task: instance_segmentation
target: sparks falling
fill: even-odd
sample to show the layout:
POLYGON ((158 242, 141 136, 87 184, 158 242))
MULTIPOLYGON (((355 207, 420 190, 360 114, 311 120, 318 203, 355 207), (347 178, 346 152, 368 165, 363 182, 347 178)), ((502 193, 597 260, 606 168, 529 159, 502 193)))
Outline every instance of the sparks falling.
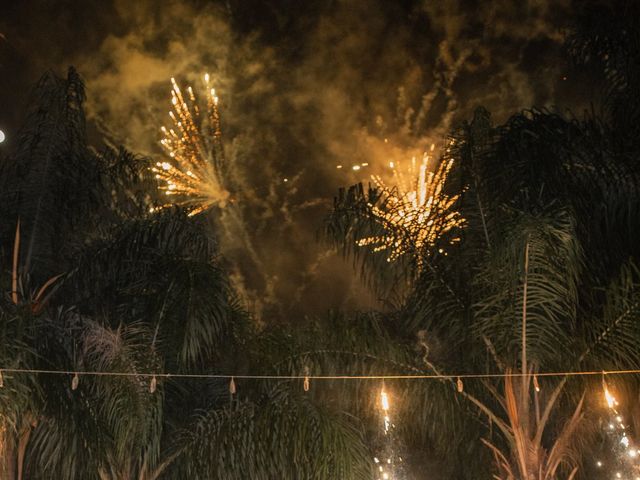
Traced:
POLYGON ((230 196, 224 185, 225 162, 218 106, 218 98, 210 83, 209 73, 203 76, 203 87, 202 94, 196 95, 190 85, 183 94, 174 78, 170 79, 172 84, 171 97, 172 109, 169 113, 173 126, 169 128, 162 126, 161 130, 163 137, 160 143, 169 157, 167 161, 157 162, 152 170, 159 183, 159 188, 167 196, 171 197, 164 207, 174 203, 188 209, 190 215, 195 215, 215 205, 224 206, 230 196))
MULTIPOLYGON (((405 173, 399 163, 390 162, 389 167, 393 169, 394 185, 389 187, 380 176, 372 175, 372 181, 381 194, 374 204, 368 204, 372 216, 385 230, 385 234, 358 239, 357 243, 359 247, 371 246, 374 252, 389 250, 387 261, 391 262, 397 260, 411 249, 420 250, 433 247, 438 239, 445 233, 464 224, 465 220, 454 207, 460 195, 447 195, 444 190, 448 175, 453 165, 453 159, 442 161, 433 172, 430 164, 433 159, 433 144, 429 153, 425 153, 420 163, 414 157, 405 173)), ((459 241, 459 237, 454 237, 449 241, 453 243, 459 241)))
POLYGON ((603 387, 605 400, 609 411, 609 417, 606 427, 606 431, 611 441, 612 449, 612 457, 610 466, 601 460, 596 460, 596 467, 607 471, 608 475, 612 475, 614 479, 627 480, 640 480, 640 448, 634 445, 628 436, 627 427, 621 414, 618 410, 619 403, 609 389, 607 383, 603 380, 603 387))
POLYGON ((377 480, 399 480, 403 478, 402 458, 398 453, 397 439, 394 430, 395 425, 391 422, 390 399, 388 394, 383 386, 380 392, 380 407, 382 419, 382 434, 378 441, 380 442, 378 455, 374 457, 374 464, 377 480))

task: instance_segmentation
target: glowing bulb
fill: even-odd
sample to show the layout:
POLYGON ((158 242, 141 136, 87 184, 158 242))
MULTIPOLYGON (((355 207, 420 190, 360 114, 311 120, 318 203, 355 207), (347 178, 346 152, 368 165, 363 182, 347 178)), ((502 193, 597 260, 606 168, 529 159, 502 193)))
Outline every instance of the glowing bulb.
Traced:
POLYGON ((597 464, 596 462, 597 467, 602 467, 603 463, 601 461, 597 461, 597 464))
POLYGON ((3 131, 1 129, 0 132, 0 143, 3 143, 4 142, 6 137, 3 131))

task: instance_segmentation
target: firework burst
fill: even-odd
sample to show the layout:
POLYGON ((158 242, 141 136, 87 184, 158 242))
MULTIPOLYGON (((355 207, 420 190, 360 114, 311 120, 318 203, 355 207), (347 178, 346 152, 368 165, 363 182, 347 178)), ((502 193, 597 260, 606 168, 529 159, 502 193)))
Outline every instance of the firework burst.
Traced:
MULTIPOLYGON (((453 165, 453 160, 443 160, 433 171, 430 166, 434 145, 429 153, 425 153, 421 162, 413 158, 408 168, 403 170, 402 165, 390 162, 389 166, 393 169, 394 185, 389 187, 380 176, 375 175, 371 177, 380 194, 375 203, 368 203, 369 211, 375 221, 384 228, 384 233, 359 239, 356 244, 361 247, 370 247, 375 252, 388 251, 387 262, 393 262, 411 250, 421 250, 433 248, 442 235, 465 224, 465 220, 454 207, 460 195, 448 195, 444 189, 448 175, 453 165)), ((454 237, 448 240, 452 243, 459 241, 459 237, 454 237)))
POLYGON ((158 162, 151 169, 159 183, 159 189, 172 198, 162 208, 174 203, 187 208, 192 216, 216 205, 224 206, 230 196, 224 185, 225 162, 218 107, 218 98, 210 83, 209 73, 203 76, 203 89, 201 94, 196 95, 190 85, 183 94, 175 79, 171 79, 172 86, 171 97, 172 109, 169 113, 173 126, 168 128, 162 125, 161 130, 163 137, 160 143, 169 157, 166 161, 158 162))

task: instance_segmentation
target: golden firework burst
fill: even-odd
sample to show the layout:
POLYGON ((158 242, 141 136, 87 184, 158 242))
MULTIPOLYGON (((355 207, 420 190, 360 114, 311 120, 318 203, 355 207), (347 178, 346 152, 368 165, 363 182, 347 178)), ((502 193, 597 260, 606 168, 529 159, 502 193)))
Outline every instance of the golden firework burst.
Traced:
MULTIPOLYGON (((436 168, 432 170, 434 145, 429 153, 425 153, 421 162, 413 158, 405 171, 400 163, 390 162, 389 167, 393 169, 393 186, 387 185, 380 176, 374 175, 370 177, 380 193, 376 201, 367 205, 374 220, 384 229, 384 233, 356 240, 359 247, 370 247, 375 252, 389 250, 387 261, 391 263, 410 251, 417 251, 434 247, 443 234, 464 225, 465 220, 454 207, 460 195, 447 195, 444 188, 453 164, 453 159, 441 161, 436 168)), ((448 241, 452 243, 459 241, 459 237, 455 236, 448 241)))
POLYGON ((162 208, 172 204, 177 204, 188 209, 190 215, 195 215, 215 205, 224 206, 230 196, 224 185, 225 161, 220 124, 220 117, 218 109, 218 98, 210 83, 209 73, 203 76, 203 89, 201 94, 196 95, 192 87, 188 86, 184 95, 174 78, 171 79, 172 86, 171 97, 172 109, 169 113, 173 126, 168 128, 162 125, 161 130, 163 137, 160 143, 169 157, 164 161, 158 162, 151 168, 159 184, 159 188, 166 196, 173 197, 162 208))

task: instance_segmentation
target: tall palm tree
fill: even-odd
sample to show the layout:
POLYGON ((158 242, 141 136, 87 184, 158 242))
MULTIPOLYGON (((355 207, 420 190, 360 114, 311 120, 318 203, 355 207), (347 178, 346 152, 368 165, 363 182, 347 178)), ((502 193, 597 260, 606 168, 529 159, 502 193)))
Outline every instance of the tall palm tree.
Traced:
POLYGON ((360 421, 335 408, 322 407, 293 384, 238 383, 238 390, 230 404, 228 380, 193 380, 176 377, 153 377, 151 373, 238 373, 253 365, 256 374, 269 368, 253 360, 265 345, 234 294, 218 253, 212 214, 191 217, 177 208, 150 213, 155 187, 147 173, 145 161, 122 150, 92 151, 86 144, 82 107, 84 88, 74 69, 65 79, 47 73, 34 91, 34 103, 15 152, 3 160, 0 168, 2 271, 0 283, 6 293, 0 304, 0 371, 4 369, 0 391, 2 426, 2 477, 10 479, 79 478, 95 479, 218 478, 257 478, 368 478, 371 467, 360 421), (15 373, 9 369, 66 371, 71 374, 15 373), (93 371, 126 375, 106 376, 79 373, 93 371))

